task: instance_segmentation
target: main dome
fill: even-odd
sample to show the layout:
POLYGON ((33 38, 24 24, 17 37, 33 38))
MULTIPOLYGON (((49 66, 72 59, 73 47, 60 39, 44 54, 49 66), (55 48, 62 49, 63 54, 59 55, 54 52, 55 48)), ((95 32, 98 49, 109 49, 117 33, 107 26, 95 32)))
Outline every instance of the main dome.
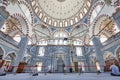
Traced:
POLYGON ((39 18, 44 22, 49 24, 50 25, 58 27, 64 27, 72 25, 76 23, 84 17, 84 16, 87 12, 91 4, 91 0, 32 0, 31 2, 32 8, 33 6, 34 11, 39 18))

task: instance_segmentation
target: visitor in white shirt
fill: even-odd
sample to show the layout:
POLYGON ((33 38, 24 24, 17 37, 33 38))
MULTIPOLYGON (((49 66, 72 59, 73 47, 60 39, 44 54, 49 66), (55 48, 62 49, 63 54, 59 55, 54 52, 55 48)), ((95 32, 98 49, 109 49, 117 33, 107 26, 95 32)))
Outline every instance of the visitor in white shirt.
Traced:
POLYGON ((38 76, 37 65, 35 65, 32 69, 33 76, 38 76))
POLYGON ((118 66, 116 66, 114 62, 113 63, 110 67, 111 72, 112 70, 111 75, 114 76, 120 76, 120 74, 118 66))

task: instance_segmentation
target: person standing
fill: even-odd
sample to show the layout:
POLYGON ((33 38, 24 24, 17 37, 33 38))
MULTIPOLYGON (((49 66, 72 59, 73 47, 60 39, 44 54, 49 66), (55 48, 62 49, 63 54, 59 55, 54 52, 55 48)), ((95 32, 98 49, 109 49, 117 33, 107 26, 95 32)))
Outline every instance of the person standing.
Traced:
POLYGON ((64 67, 64 73, 66 76, 66 69, 67 69, 65 65, 64 67))
POLYGON ((37 65, 35 65, 32 70, 33 76, 38 76, 37 67, 37 65))
POLYGON ((79 69, 79 76, 82 72, 82 64, 80 62, 79 69))
POLYGON ((5 76, 6 75, 7 67, 4 65, 3 65, 0 70, 0 76, 5 76))

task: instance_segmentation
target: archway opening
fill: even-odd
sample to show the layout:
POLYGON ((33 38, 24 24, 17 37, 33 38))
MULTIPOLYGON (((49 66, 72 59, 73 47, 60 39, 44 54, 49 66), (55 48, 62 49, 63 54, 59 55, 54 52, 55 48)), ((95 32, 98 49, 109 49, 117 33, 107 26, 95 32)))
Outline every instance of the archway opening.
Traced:
POLYGON ((4 58, 4 52, 2 48, 0 46, 0 69, 4 63, 3 56, 4 58))
POLYGON ((5 58, 5 64, 8 68, 9 66, 9 68, 8 72, 12 72, 14 67, 13 66, 15 62, 16 58, 16 54, 13 52, 11 53, 9 53, 5 58))
POLYGON ((59 55, 57 62, 57 71, 59 72, 63 72, 64 70, 65 65, 63 60, 61 55, 60 57, 59 55))
POLYGON ((114 55, 110 52, 106 51, 103 56, 104 60, 106 65, 104 69, 106 71, 110 71, 110 67, 112 64, 112 62, 115 62, 116 65, 119 66, 119 64, 114 55))
POLYGON ((120 62, 120 47, 119 47, 116 52, 116 56, 119 62, 120 62))

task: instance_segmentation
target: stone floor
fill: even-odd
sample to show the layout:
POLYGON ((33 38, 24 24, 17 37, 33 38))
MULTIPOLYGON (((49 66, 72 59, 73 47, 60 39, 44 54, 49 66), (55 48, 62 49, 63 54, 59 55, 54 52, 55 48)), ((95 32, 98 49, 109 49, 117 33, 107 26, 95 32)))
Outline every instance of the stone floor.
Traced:
POLYGON ((12 74, 8 74, 5 76, 0 76, 0 80, 120 80, 120 76, 116 77, 115 76, 111 76, 110 73, 103 73, 99 75, 98 75, 95 73, 84 73, 80 75, 79 75, 76 73, 69 73, 65 74, 61 73, 57 73, 51 74, 53 73, 49 74, 45 75, 46 74, 39 73, 39 75, 37 76, 33 76, 27 73, 23 74, 15 74, 17 75, 12 74))

